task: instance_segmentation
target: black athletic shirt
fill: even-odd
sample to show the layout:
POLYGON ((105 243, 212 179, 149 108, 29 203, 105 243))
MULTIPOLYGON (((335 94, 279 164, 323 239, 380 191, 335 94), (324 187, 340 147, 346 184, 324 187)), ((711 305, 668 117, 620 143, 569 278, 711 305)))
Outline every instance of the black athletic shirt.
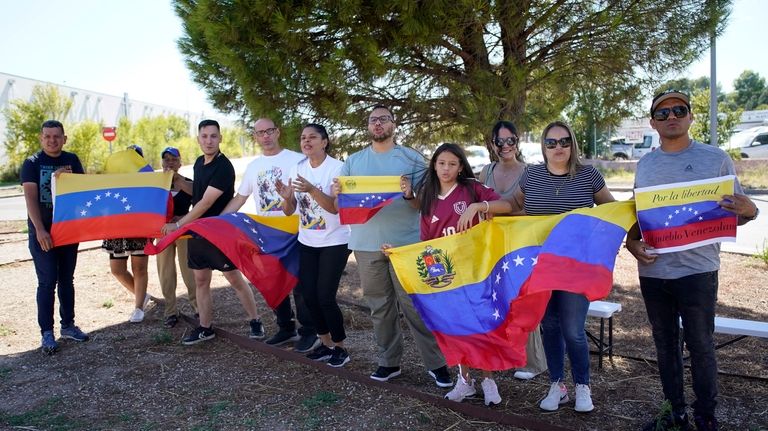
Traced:
POLYGON ((214 203, 200 218, 219 215, 229 202, 234 195, 235 172, 232 164, 224 154, 220 153, 209 163, 204 165, 204 156, 199 156, 193 167, 194 173, 192 203, 194 207, 202 198, 206 189, 210 186, 224 192, 218 197, 214 203))

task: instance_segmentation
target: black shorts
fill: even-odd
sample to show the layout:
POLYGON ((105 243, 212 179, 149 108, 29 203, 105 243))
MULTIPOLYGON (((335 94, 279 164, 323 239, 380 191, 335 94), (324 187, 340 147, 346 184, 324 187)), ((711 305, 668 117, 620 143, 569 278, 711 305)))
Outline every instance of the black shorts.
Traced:
POLYGON ((195 270, 209 269, 218 270, 224 272, 237 270, 236 266, 217 248, 207 240, 203 238, 190 238, 188 241, 188 268, 195 270))

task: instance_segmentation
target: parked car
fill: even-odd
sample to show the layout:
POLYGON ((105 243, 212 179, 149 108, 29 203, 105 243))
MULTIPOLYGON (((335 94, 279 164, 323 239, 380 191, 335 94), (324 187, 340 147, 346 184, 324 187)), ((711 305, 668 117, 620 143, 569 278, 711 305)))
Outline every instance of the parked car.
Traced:
POLYGON ((768 158, 768 127, 755 127, 734 134, 729 141, 727 147, 733 149, 739 149, 742 158, 768 158))
POLYGON ((643 136, 643 141, 636 144, 633 149, 632 158, 635 159, 639 159, 646 154, 650 152, 655 150, 660 147, 660 139, 659 135, 657 131, 654 130, 649 132, 645 132, 643 136))
POLYGON ((473 173, 478 174, 484 166, 490 163, 490 157, 488 149, 484 146, 476 145, 471 145, 464 148, 464 150, 473 173))
POLYGON ((632 158, 634 144, 628 143, 624 137, 615 137, 610 139, 610 148, 611 156, 613 160, 628 160, 632 158))

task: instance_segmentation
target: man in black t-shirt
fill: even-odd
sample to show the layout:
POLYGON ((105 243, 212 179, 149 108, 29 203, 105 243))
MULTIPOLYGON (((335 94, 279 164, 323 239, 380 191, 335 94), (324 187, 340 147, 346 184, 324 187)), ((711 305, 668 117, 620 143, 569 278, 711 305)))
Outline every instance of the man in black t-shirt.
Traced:
MULTIPOLYGON (((191 193, 193 208, 176 222, 165 224, 162 229, 164 235, 198 218, 218 216, 234 195, 235 172, 231 162, 220 151, 221 136, 219 124, 213 120, 203 120, 198 127, 198 142, 203 153, 194 164, 194 179, 191 187, 185 182, 177 181, 181 189, 191 193)), ((200 322, 198 327, 188 336, 181 340, 183 344, 190 345, 214 338, 215 334, 211 326, 213 315, 213 308, 210 287, 213 269, 221 271, 235 291, 250 319, 250 338, 263 339, 265 335, 259 316, 256 302, 251 289, 240 272, 224 254, 208 241, 199 237, 188 240, 188 266, 193 269, 196 286, 196 296, 200 322)))
POLYGON ((53 332, 55 292, 58 287, 59 307, 61 322, 61 337, 81 342, 87 341, 89 337, 74 324, 74 304, 75 300, 73 279, 77 260, 78 244, 53 247, 50 231, 53 217, 53 198, 51 184, 52 178, 62 173, 85 173, 80 161, 75 154, 66 152, 62 149, 67 140, 62 123, 54 120, 48 120, 42 124, 40 139, 41 150, 24 161, 21 171, 21 178, 28 215, 28 232, 29 246, 38 279, 37 296, 37 317, 42 336, 42 351, 48 354, 54 354, 59 348, 53 332))

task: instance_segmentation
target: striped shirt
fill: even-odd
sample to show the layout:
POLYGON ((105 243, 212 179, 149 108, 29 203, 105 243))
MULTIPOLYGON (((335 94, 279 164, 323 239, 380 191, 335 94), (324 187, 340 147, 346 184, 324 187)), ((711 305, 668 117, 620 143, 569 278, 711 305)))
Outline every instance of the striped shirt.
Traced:
POLYGON ((524 208, 526 215, 548 215, 564 213, 579 208, 587 208, 595 205, 594 194, 601 190, 605 185, 605 181, 599 172, 592 166, 583 166, 572 178, 569 174, 563 175, 554 175, 548 171, 545 163, 535 165, 528 165, 520 181, 520 187, 525 195, 524 208))

